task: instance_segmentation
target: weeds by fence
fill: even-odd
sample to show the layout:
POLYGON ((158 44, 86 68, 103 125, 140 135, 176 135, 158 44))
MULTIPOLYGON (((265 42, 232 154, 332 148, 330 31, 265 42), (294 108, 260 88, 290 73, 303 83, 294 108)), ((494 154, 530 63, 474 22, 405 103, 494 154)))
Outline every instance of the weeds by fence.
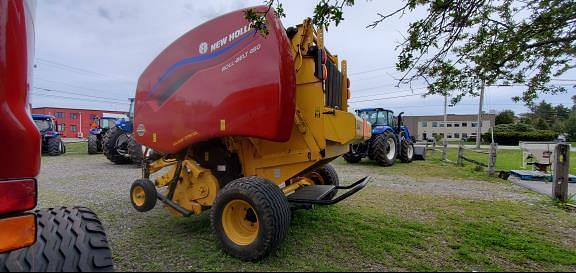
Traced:
POLYGON ((496 174, 496 165, 498 145, 496 143, 492 143, 488 152, 481 150, 471 149, 465 147, 465 143, 463 140, 459 143, 457 165, 460 166, 464 166, 464 162, 468 162, 484 168, 488 168, 488 175, 492 176, 496 174), (486 155, 487 157, 487 163, 483 162, 467 157, 465 152, 471 152, 479 154, 486 155))

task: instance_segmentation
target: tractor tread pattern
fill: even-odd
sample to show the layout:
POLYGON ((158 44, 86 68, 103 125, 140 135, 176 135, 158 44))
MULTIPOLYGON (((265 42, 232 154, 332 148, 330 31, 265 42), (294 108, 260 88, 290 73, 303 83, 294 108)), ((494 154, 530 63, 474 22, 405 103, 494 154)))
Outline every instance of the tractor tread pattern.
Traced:
POLYGON ((396 144, 396 140, 394 134, 390 132, 385 132, 384 134, 376 136, 372 145, 374 159, 379 165, 387 167, 394 165, 399 151, 396 151, 396 154, 392 160, 388 159, 387 153, 388 139, 393 138, 396 144))
POLYGON ((118 153, 115 146, 117 138, 124 134, 122 130, 117 127, 114 127, 107 131, 103 138, 103 152, 107 159, 116 164, 131 164, 131 159, 124 156, 118 153))
POLYGON ((99 153, 98 148, 98 137, 95 135, 90 135, 88 139, 88 154, 97 154, 99 153))
POLYGON ((346 162, 353 164, 359 163, 362 159, 362 156, 358 154, 356 154, 352 152, 349 152, 345 154, 344 153, 343 158, 344 158, 346 162))
POLYGON ((405 140, 406 139, 402 140, 401 149, 401 151, 399 157, 402 163, 410 163, 413 161, 414 155, 414 144, 411 142, 413 141, 405 140), (412 151, 412 157, 410 157, 408 151, 410 147, 411 145, 412 151))
POLYGON ((287 236, 289 227, 291 220, 291 212, 288 201, 281 189, 276 185, 266 179, 258 177, 244 177, 233 181, 225 186, 219 194, 211 211, 211 216, 212 229, 217 236, 223 249, 231 255, 246 261, 252 261, 259 260, 267 256, 278 248, 281 243, 287 236), (224 200, 237 195, 242 195, 247 197, 252 200, 254 208, 257 212, 260 220, 264 227, 264 233, 260 234, 256 242, 244 249, 237 248, 226 236, 221 226, 221 218, 222 212, 228 200, 224 200))
POLYGON ((110 272, 114 271, 111 251, 109 247, 106 234, 102 224, 95 214, 89 209, 80 207, 70 208, 63 207, 55 209, 36 210, 37 220, 37 240, 35 244, 29 247, 0 255, 0 272, 110 272))
POLYGON ((62 154, 63 153, 63 149, 62 151, 61 148, 63 145, 61 138, 59 136, 57 137, 49 138, 47 141, 47 152, 49 156, 58 156, 62 154))
POLYGON ((135 139, 134 137, 131 137, 128 143, 128 152, 133 163, 137 165, 138 166, 142 166, 144 157, 143 154, 142 149, 142 145, 138 144, 135 139))

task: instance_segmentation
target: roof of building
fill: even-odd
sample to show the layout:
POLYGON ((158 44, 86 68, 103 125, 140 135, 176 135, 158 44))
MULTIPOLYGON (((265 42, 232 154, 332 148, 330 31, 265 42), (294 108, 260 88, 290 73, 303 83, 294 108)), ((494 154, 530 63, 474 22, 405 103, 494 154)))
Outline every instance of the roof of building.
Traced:
POLYGON ((32 117, 35 120, 41 120, 54 119, 55 117, 51 115, 37 114, 33 114, 32 117))

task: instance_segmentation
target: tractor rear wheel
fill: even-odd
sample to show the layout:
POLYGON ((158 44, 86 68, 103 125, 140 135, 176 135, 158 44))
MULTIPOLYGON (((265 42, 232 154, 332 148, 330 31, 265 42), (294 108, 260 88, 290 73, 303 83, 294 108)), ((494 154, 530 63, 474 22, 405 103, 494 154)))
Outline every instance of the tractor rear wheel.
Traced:
POLYGON ((394 165, 397 158, 397 145, 396 139, 393 133, 389 132, 385 132, 385 133, 376 137, 372 145, 373 153, 374 160, 380 165, 386 167, 394 165))
POLYGON ((36 212, 37 218, 37 240, 35 244, 29 247, 0 255, 0 272, 110 272, 114 270, 111 252, 102 223, 91 210, 84 208, 60 208, 54 209, 40 210, 36 212))
POLYGON ((138 166, 142 166, 143 162, 143 156, 142 145, 141 145, 136 142, 134 137, 132 136, 129 141, 128 146, 128 152, 133 163, 137 165, 138 166))
POLYGON ((406 163, 410 163, 413 161, 414 157, 414 144, 409 140, 403 140, 402 143, 400 157, 401 162, 406 163))
POLYGON ((48 138, 47 143, 48 155, 53 156, 58 156, 62 154, 63 154, 64 150, 63 149, 64 146, 62 141, 60 137, 58 137, 48 138))
POLYGON ((279 187, 266 179, 258 177, 243 177, 229 183, 220 191, 211 210, 211 220, 212 228, 218 239, 224 251, 232 256, 248 261, 258 260, 275 251, 287 235, 291 217, 291 213, 287 198, 279 187))
POLYGON ((98 137, 95 135, 90 135, 88 139, 88 154, 92 154, 90 155, 96 154, 99 152, 98 149, 99 144, 98 143, 98 137))
MULTIPOLYGON (((334 167, 331 164, 327 164, 306 175, 306 176, 314 181, 316 185, 329 185, 338 187, 340 184, 338 175, 334 167)), ((327 200, 331 200, 337 195, 337 191, 335 191, 326 197, 327 200)))
POLYGON ((129 164, 133 161, 127 156, 128 150, 127 152, 129 138, 127 134, 118 127, 114 127, 107 131, 103 138, 103 151, 108 160, 116 164, 129 164), (118 151, 125 151, 126 154, 121 153, 118 151))

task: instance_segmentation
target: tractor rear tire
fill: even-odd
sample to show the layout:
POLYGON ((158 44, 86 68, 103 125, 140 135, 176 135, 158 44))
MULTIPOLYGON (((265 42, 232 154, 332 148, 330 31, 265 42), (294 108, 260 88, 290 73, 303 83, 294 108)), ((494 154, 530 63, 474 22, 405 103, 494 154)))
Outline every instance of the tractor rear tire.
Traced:
POLYGON ((135 140, 134 136, 132 136, 129 141, 128 146, 128 151, 131 159, 133 163, 140 167, 143 163, 144 155, 143 157, 142 145, 138 144, 135 140))
POLYGON ((116 164, 128 164, 132 163, 131 159, 122 154, 118 153, 116 145, 118 138, 125 134, 127 134, 117 127, 114 127, 107 131, 103 138, 103 150, 104 154, 107 158, 107 159, 116 164))
POLYGON ((362 158, 362 156, 358 154, 351 152, 349 152, 345 154, 344 153, 343 157, 347 163, 354 164, 361 162, 362 158))
POLYGON ((291 213, 287 198, 279 187, 266 179, 258 177, 243 177, 229 183, 220 191, 211 210, 211 222, 212 228, 224 251, 230 255, 245 261, 253 261, 261 259, 275 251, 287 235, 291 219, 291 213))
POLYGON ((376 137, 372 145, 373 153, 374 160, 380 165, 386 167, 393 166, 397 158, 398 154, 396 147, 397 142, 395 137, 393 133, 389 132, 385 132, 385 133, 376 137))
POLYGON ((63 143, 60 137, 56 137, 52 138, 49 138, 47 141, 47 152, 49 156, 58 156, 62 154, 63 154, 63 143))
POLYGON ((94 154, 98 154, 99 152, 98 145, 99 147, 98 138, 96 135, 90 135, 88 139, 88 154, 92 155, 94 154))
POLYGON ((130 194, 132 204, 135 209, 140 212, 144 213, 154 209, 157 203, 157 191, 155 186, 150 180, 144 179, 139 179, 134 182, 131 187, 130 194))
POLYGON ((411 141, 407 140, 403 140, 402 143, 400 157, 401 162, 406 163, 411 163, 414 159, 414 145, 411 141))
POLYGON ((102 224, 95 214, 91 210, 84 208, 61 208, 41 210, 37 211, 37 240, 35 244, 29 247, 0 255, 0 272, 114 272, 111 250, 108 244, 107 237, 102 224))
MULTIPOLYGON (((314 181, 316 185, 329 185, 338 187, 340 185, 339 181, 339 177, 334 167, 330 164, 327 164, 315 170, 307 176, 314 181)), ((337 191, 334 192, 327 196, 325 200, 331 200, 337 195, 337 191)))

